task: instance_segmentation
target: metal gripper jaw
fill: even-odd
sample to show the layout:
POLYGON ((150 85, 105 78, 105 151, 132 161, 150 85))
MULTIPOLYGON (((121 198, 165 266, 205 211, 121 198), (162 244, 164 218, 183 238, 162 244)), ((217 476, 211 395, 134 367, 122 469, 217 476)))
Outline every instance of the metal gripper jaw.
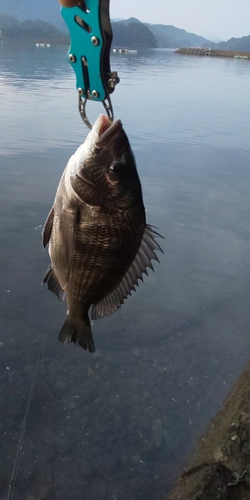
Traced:
POLYGON ((70 35, 70 47, 68 53, 68 58, 70 63, 76 74, 76 86, 78 94, 79 111, 84 122, 89 128, 93 128, 86 115, 86 106, 87 100, 102 101, 108 117, 113 122, 113 110, 110 98, 110 94, 114 91, 115 85, 119 82, 119 78, 116 72, 111 72, 110 65, 110 50, 112 39, 112 31, 109 14, 109 0, 87 0, 85 1, 80 1, 78 6, 69 8, 61 7, 61 13, 69 29, 70 35))

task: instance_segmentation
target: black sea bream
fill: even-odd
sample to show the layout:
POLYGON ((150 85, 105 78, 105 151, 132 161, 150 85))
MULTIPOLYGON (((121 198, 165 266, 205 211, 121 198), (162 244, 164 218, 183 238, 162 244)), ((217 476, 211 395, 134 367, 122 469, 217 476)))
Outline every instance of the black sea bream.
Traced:
POLYGON ((43 242, 44 248, 48 243, 51 264, 43 280, 61 301, 66 296, 68 308, 66 320, 59 334, 60 341, 64 343, 77 342, 85 349, 95 352, 88 312, 91 306, 91 318, 95 319, 110 315, 117 310, 142 278, 143 273, 147 273, 147 267, 152 268, 151 260, 158 260, 154 250, 162 250, 154 238, 158 235, 146 222, 141 188, 134 157, 127 137, 123 129, 121 121, 117 120, 112 124, 105 115, 100 115, 86 139, 70 159, 60 181, 53 206, 46 221, 43 232, 43 242))

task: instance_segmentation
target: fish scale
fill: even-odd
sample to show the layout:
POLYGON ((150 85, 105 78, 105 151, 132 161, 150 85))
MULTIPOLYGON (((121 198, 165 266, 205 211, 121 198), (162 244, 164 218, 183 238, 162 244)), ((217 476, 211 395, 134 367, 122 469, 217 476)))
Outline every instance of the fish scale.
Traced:
MULTIPOLYGON (((111 286, 111 280, 114 286, 119 283, 120 279, 119 275, 124 273, 124 262, 128 255, 128 249, 124 249, 126 238, 122 237, 122 233, 117 227, 115 239, 114 237, 114 229, 110 230, 107 237, 108 228, 104 227, 99 231, 98 238, 99 245, 92 245, 97 240, 95 231, 92 232, 92 236, 86 249, 76 244, 76 251, 79 257, 72 261, 72 275, 77 276, 76 280, 77 286, 74 287, 74 300, 80 296, 80 292, 83 287, 85 292, 90 298, 96 299, 109 291, 111 286), (112 251, 102 243, 106 240, 110 243, 116 241, 116 245, 120 252, 112 251), (111 272, 115 269, 115 275, 111 272), (102 265, 105 261, 105 267, 102 265), (81 255, 85 256, 82 259, 81 255), (101 246, 101 253, 99 248, 101 246), (107 277, 109 280, 107 284, 107 277)), ((137 248, 132 239, 132 254, 135 255, 137 248)))

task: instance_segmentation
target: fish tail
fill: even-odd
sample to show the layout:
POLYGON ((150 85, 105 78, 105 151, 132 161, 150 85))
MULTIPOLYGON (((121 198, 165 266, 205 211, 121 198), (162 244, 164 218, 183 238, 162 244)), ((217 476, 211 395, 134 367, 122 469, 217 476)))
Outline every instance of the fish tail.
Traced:
POLYGON ((91 352, 95 352, 95 347, 92 335, 91 328, 88 316, 86 316, 82 322, 76 321, 68 314, 59 334, 59 339, 62 343, 66 344, 71 342, 78 343, 82 348, 91 352))

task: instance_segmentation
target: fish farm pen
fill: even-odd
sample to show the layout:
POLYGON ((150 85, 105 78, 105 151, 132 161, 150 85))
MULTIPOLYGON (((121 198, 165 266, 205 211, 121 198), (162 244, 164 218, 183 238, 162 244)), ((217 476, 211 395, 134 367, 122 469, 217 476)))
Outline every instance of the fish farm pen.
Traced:
POLYGON ((194 48, 189 47, 185 47, 183 48, 179 48, 174 51, 177 53, 189 55, 211 56, 220 57, 229 57, 239 59, 250 59, 250 52, 238 51, 221 50, 217 50, 205 48, 198 47, 194 48))

